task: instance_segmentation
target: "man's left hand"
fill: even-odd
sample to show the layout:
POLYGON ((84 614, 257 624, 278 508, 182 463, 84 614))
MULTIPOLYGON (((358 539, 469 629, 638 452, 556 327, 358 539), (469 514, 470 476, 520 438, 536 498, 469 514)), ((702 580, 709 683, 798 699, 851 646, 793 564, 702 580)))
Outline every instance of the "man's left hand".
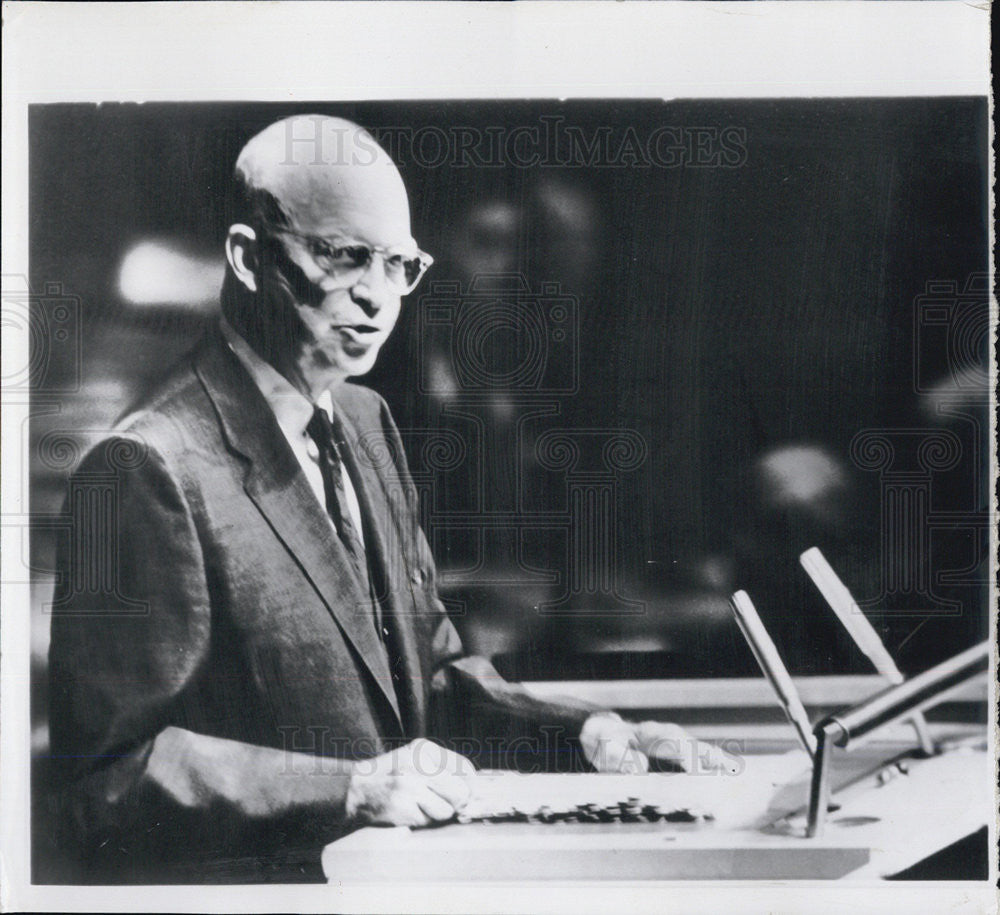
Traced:
POLYGON ((613 713, 597 713, 588 718, 581 729, 580 740, 586 759, 598 772, 629 774, 640 774, 648 772, 651 760, 669 767, 688 772, 721 771, 736 773, 740 768, 738 760, 714 745, 698 740, 676 724, 651 721, 636 723, 628 722, 613 713))

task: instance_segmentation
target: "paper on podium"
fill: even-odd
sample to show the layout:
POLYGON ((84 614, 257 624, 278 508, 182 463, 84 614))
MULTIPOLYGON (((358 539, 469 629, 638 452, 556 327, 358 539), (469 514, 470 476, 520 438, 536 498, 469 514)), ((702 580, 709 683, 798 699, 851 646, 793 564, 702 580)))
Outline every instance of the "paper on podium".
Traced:
POLYGON ((801 807, 806 803, 811 763, 805 751, 795 750, 788 753, 742 757, 736 773, 717 770, 636 775, 600 774, 529 774, 488 771, 479 773, 474 781, 473 795, 462 815, 473 819, 516 812, 532 815, 544 806, 553 811, 571 810, 582 804, 611 805, 632 799, 640 805, 655 805, 663 811, 688 811, 726 828, 740 828, 763 824, 801 807))

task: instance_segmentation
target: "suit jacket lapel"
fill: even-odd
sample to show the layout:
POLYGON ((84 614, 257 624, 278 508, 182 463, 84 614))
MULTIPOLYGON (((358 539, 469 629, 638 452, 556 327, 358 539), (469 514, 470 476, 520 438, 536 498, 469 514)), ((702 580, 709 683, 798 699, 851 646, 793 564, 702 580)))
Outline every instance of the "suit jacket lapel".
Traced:
POLYGON ((370 597, 360 589, 351 565, 264 398, 217 330, 210 334, 197 362, 197 371, 215 407, 229 445, 250 462, 244 480, 245 491, 305 573, 378 686, 400 724, 401 718, 386 657, 372 620, 370 597))
POLYGON ((402 667, 396 687, 401 707, 408 711, 408 733, 423 734, 427 683, 413 626, 413 605, 410 591, 409 570, 403 566, 405 553, 400 544, 404 533, 398 513, 405 494, 401 482, 394 488, 376 469, 376 462, 365 457, 366 448, 362 440, 366 430, 361 430, 335 399, 335 405, 347 442, 343 454, 356 489, 363 516, 368 520, 365 528, 366 550, 375 561, 371 563, 377 597, 402 667))

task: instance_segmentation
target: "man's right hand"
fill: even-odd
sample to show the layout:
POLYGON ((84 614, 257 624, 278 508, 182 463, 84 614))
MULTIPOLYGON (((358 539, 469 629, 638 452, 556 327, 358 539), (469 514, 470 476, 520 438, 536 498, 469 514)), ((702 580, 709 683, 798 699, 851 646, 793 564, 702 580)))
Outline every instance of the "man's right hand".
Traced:
POLYGON ((425 739, 418 739, 391 752, 355 764, 355 771, 351 774, 346 803, 348 821, 357 826, 372 825, 421 826, 449 820, 464 807, 470 798, 475 768, 470 760, 425 739))

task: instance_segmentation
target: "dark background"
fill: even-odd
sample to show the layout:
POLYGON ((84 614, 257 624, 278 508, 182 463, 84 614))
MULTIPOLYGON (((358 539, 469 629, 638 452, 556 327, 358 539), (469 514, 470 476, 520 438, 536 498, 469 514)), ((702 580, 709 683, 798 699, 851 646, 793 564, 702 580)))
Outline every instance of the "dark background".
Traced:
MULTIPOLYGON (((30 114, 31 289, 54 285, 79 303, 79 354, 36 333, 36 404, 57 403, 59 412, 34 411, 32 447, 65 432, 83 448, 194 343, 214 313, 212 276, 221 271, 228 179, 241 145, 270 121, 305 110, 348 117, 369 128, 517 128, 557 114, 590 138, 603 128, 619 139, 630 125, 641 139, 658 127, 741 129, 746 156, 733 164, 647 166, 625 159, 533 168, 402 161, 417 241, 437 259, 365 383, 384 394, 403 430, 454 430, 468 445, 466 461, 434 477, 426 525, 443 575, 443 593, 470 648, 491 654, 509 675, 544 678, 755 675, 756 669, 729 615, 726 598, 736 587, 749 590, 795 673, 869 672, 796 563, 799 552, 818 543, 858 599, 878 598, 883 575, 880 476, 853 463, 849 444, 861 429, 946 429, 959 436, 961 457, 955 469, 935 475, 930 510, 983 518, 987 391, 976 372, 986 362, 986 299, 968 309, 961 357, 915 329, 916 300, 932 281, 964 285, 987 271, 987 110, 984 98, 755 101, 415 102, 295 106, 232 104, 35 105, 30 114), (551 397, 560 413, 527 423, 520 441, 510 394, 482 391, 475 407, 491 437, 486 445, 454 411, 465 392, 450 365, 445 338, 421 334, 421 296, 450 281, 466 291, 475 276, 522 275, 532 296, 549 283, 576 302, 580 331, 571 348, 580 368, 578 391, 551 397), (503 529, 483 548, 447 515, 461 510, 500 511, 521 494, 521 511, 560 511, 566 480, 538 465, 533 448, 547 429, 637 431, 649 452, 642 466, 616 477, 613 522, 618 594, 640 612, 620 613, 599 589, 553 614, 543 610, 561 591, 569 570, 565 530, 527 530, 518 563, 503 529), (165 294, 138 305, 118 285, 124 257, 148 239, 191 261, 209 292, 165 294), (966 404, 980 424, 950 421, 935 406, 948 397, 966 404), (438 367, 436 394, 421 389, 430 364, 438 367), (937 389, 918 392, 915 371, 937 389)), ((930 535, 930 571, 966 569, 934 592, 955 602, 947 614, 910 593, 877 608, 872 618, 904 672, 918 671, 986 636, 985 533, 960 520, 930 535)), ((53 534, 42 526, 33 534, 36 699, 43 696, 53 534)), ((33 466, 32 512, 59 513, 70 463, 39 459, 33 466)), ((498 374, 520 363, 526 341, 510 328, 490 335, 482 357, 498 374)), ((415 471, 425 470, 418 447, 410 455, 415 471)), ((36 723, 44 729, 44 702, 35 702, 36 723)))

